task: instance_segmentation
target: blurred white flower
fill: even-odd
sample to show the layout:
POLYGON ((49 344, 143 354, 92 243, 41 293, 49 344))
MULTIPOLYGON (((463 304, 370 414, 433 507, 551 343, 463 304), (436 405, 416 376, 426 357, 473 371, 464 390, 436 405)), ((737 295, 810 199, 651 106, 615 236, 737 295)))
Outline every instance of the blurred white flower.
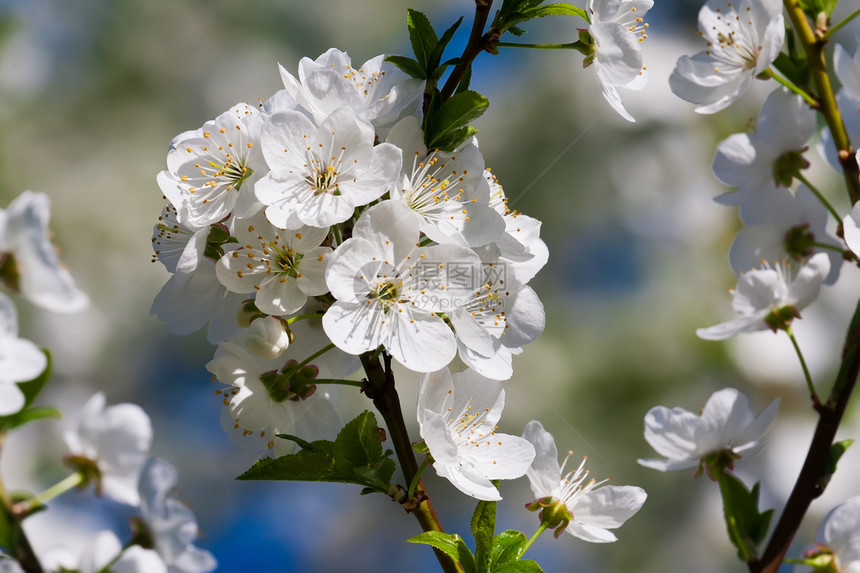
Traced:
POLYGON ((596 482, 593 478, 587 482, 589 472, 584 469, 585 457, 577 469, 562 474, 572 452, 569 452, 562 465, 558 464, 558 453, 553 436, 547 432, 539 422, 533 420, 524 428, 523 437, 534 446, 536 455, 527 473, 532 491, 537 500, 525 506, 531 510, 541 509, 541 521, 550 518, 549 527, 556 528, 555 538, 565 531, 583 540, 596 543, 614 542, 618 538, 609 530, 619 527, 639 510, 648 496, 643 489, 633 486, 602 486, 607 480, 596 482))
POLYGON ((643 19, 646 13, 653 5, 653 0, 587 0, 587 11, 590 21, 588 31, 594 41, 593 63, 601 84, 603 96, 613 109, 628 121, 636 122, 624 106, 618 92, 618 88, 637 90, 644 88, 646 81, 646 68, 643 64, 643 56, 642 43, 647 36, 648 25, 643 19))
MULTIPOLYGON (((217 562, 209 551, 199 548, 192 543, 198 536, 197 521, 192 511, 184 504, 170 494, 177 484, 177 471, 170 463, 158 458, 150 458, 142 471, 140 483, 141 511, 146 529, 152 540, 154 550, 166 566, 167 573, 202 573, 212 571, 217 567, 217 562)), ((139 573, 154 573, 156 570, 143 570, 139 573)))
POLYGON ((0 555, 0 573, 25 573, 24 571, 18 563, 18 562, 13 559, 0 555))
POLYGON ((711 327, 696 329, 696 335, 706 340, 723 340, 741 333, 769 329, 774 331, 787 328, 793 319, 801 317, 799 312, 814 301, 820 292, 820 287, 830 271, 830 261, 826 253, 818 253, 803 264, 792 280, 786 264, 781 262, 771 267, 765 262, 766 267, 748 271, 741 276, 733 293, 732 306, 741 317, 711 327))
POLYGON ((71 464, 82 469, 86 476, 91 467, 96 469, 97 490, 120 502, 136 506, 140 503, 138 484, 141 470, 147 459, 152 440, 152 430, 150 421, 144 410, 135 404, 123 403, 105 408, 105 397, 103 393, 97 393, 81 407, 79 421, 76 430, 65 432, 64 439, 70 454, 67 458, 71 464))
POLYGON ((91 543, 80 555, 77 564, 64 565, 65 568, 77 570, 81 573, 98 573, 108 568, 113 573, 168 573, 168 568, 156 552, 136 545, 123 549, 121 542, 112 531, 103 531, 98 533, 91 543))
POLYGON ((0 281, 7 286, 35 304, 54 312, 77 312, 89 304, 89 298, 76 287, 70 274, 61 263, 49 237, 50 200, 46 194, 24 191, 4 210, 0 208, 0 281))
MULTIPOLYGON (((843 220, 844 239, 848 247, 858 256, 860 256, 860 201, 854 205, 851 211, 843 220)), ((857 155, 860 156, 860 151, 857 155)))
POLYGON ((718 458, 725 455, 725 459, 713 459, 708 462, 731 468, 733 460, 740 458, 741 453, 755 451, 761 444, 761 439, 773 422, 778 408, 779 399, 775 399, 765 410, 756 416, 750 409, 746 396, 734 388, 727 388, 712 394, 699 415, 677 407, 670 409, 663 406, 655 406, 645 415, 645 439, 656 451, 668 459, 638 459, 638 464, 661 471, 670 471, 699 467, 700 472, 705 458, 714 454, 718 458))
POLYGON ((30 380, 35 378, 44 371, 47 366, 47 360, 45 354, 32 342, 18 337, 18 318, 16 309, 12 301, 0 292, 0 416, 6 416, 17 412, 24 406, 25 397, 16 383, 30 380))
POLYGON ((420 433, 434 460, 433 466, 438 475, 447 479, 460 491, 476 499, 493 501, 503 499, 490 480, 519 478, 526 473, 534 457, 534 447, 523 438, 496 432, 499 419, 504 406, 504 390, 501 382, 486 378, 470 369, 452 375, 447 368, 422 376, 418 400, 418 418, 420 433))
POLYGON ((778 55, 784 40, 785 32, 781 0, 740 0, 737 4, 723 0, 709 0, 700 11, 698 19, 700 34, 707 42, 707 50, 692 56, 681 56, 669 80, 671 89, 679 97, 699 106, 694 110, 699 113, 715 113, 729 106, 744 93, 754 77, 766 70, 778 55))
MULTIPOLYGON (((841 44, 836 44, 833 55, 833 65, 835 73, 842 87, 836 95, 836 101, 842 117, 848 137, 853 143, 860 138, 860 35, 858 35, 855 53, 852 58, 841 44)), ((832 167, 841 173, 842 168, 837 155, 837 151, 833 143, 829 128, 825 128, 822 134, 819 149, 832 167)))
MULTIPOLYGON (((754 132, 733 134, 718 144, 712 168, 718 180, 737 189, 719 196, 715 201, 729 205, 739 205, 741 219, 748 224, 760 223, 768 215, 770 203, 760 199, 764 191, 791 187, 794 175, 810 165, 801 155, 807 149, 805 145, 814 132, 816 124, 816 113, 798 96, 784 89, 778 89, 771 92, 761 108, 754 132)), ((787 189, 780 189, 787 196, 787 189)))
MULTIPOLYGON (((835 507, 826 517, 822 523, 818 532, 816 546, 808 550, 804 555, 804 561, 809 565, 813 566, 816 573, 860 573, 860 496, 856 496, 835 507)), ((795 570, 809 571, 806 567, 796 567, 795 570)))

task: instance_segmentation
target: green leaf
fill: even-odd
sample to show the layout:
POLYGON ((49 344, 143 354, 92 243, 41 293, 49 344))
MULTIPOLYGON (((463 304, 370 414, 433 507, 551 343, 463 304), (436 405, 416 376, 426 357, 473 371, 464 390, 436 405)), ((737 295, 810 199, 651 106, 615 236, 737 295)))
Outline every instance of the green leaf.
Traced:
POLYGON ((371 412, 365 411, 347 424, 339 433, 335 441, 322 440, 310 442, 288 434, 278 434, 279 438, 292 440, 303 449, 295 454, 261 460, 236 479, 242 480, 271 480, 351 483, 364 486, 362 493, 379 492, 388 495, 391 477, 396 469, 396 463, 390 458, 391 450, 383 452, 377 431, 377 420, 371 412))
POLYGON ((771 509, 761 514, 758 509, 758 501, 760 484, 756 483, 750 491, 740 480, 730 473, 724 471, 719 478, 719 484, 723 502, 725 519, 730 540, 737 549, 739 558, 745 562, 749 562, 757 558, 756 549, 766 535, 773 512, 771 509))
POLYGON ((497 535, 493 540, 491 563, 493 567, 492 571, 496 571, 501 565, 518 560, 522 554, 527 541, 525 534, 519 531, 513 530, 508 530, 497 535))
POLYGON ((413 78, 426 79, 426 70, 420 63, 413 59, 404 56, 394 55, 390 55, 384 58, 386 60, 413 78))
POLYGON ((468 126, 458 130, 436 141, 435 149, 436 148, 446 151, 452 151, 456 149, 469 138, 478 133, 478 130, 472 126, 468 126))
POLYGON ((453 25, 446 30, 438 41, 429 60, 428 71, 436 72, 444 52, 462 21, 464 17, 460 17, 453 25))
POLYGON ((476 567, 478 573, 489 573, 492 556, 495 532, 496 512, 496 501, 479 501, 473 514, 470 524, 472 534, 476 541, 475 554, 476 567))
POLYGON ((850 439, 847 439, 840 442, 833 443, 830 448, 823 473, 818 483, 821 491, 825 489, 836 470, 838 461, 849 447, 852 445, 854 440, 850 439))
POLYGON ((556 4, 543 5, 528 9, 522 12, 526 19, 530 19, 554 15, 563 15, 578 16, 589 22, 588 14, 583 9, 567 3, 554 3, 556 4))
POLYGON ((418 63, 422 68, 426 70, 430 69, 429 63, 434 50, 439 42, 437 35, 426 15, 416 10, 408 9, 407 23, 410 41, 418 63))
POLYGON ((46 407, 37 407, 27 408, 7 417, 0 418, 0 432, 7 432, 24 425, 30 422, 45 419, 60 419, 62 416, 60 411, 53 407, 44 406, 46 407))
POLYGON ((422 533, 407 540, 409 542, 429 545, 452 557, 463 569, 465 573, 476 573, 474 557, 462 538, 456 534, 451 534, 435 531, 430 531, 422 533))
POLYGON ((517 37, 521 37, 527 33, 528 32, 516 26, 512 26, 506 29, 506 31, 517 37))
POLYGON ((506 563, 499 568, 494 570, 493 573, 543 573, 543 570, 537 562, 532 560, 523 560, 506 563))
POLYGON ((45 386, 50 378, 52 371, 52 357, 50 353, 46 348, 41 351, 46 355, 47 363, 45 370, 38 376, 32 380, 18 383, 19 388, 23 392, 25 399, 24 408, 28 407, 34 402, 45 386))
POLYGON ((832 13, 837 3, 837 0, 799 0, 799 4, 807 16, 814 22, 815 22, 819 13, 823 12, 827 14, 828 18, 832 13))
POLYGON ((450 142, 446 137, 453 133, 462 133, 463 128, 467 127, 469 123, 482 115, 487 109, 489 102, 486 97, 475 91, 468 90, 456 94, 441 104, 428 123, 426 135, 428 148, 435 148, 450 149, 450 142))
POLYGON ((10 552, 15 549, 15 526, 12 516, 7 511, 0 509, 0 547, 10 552))
POLYGON ((346 424, 336 437, 333 453, 338 467, 346 471, 352 467, 369 467, 382 458, 382 444, 379 438, 378 427, 374 414, 369 411, 365 411, 357 417, 346 424))

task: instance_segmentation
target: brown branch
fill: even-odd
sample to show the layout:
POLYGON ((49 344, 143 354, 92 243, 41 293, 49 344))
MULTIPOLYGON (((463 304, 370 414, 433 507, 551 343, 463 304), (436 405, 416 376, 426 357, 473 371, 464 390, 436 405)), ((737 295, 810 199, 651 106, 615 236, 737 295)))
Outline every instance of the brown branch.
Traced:
POLYGON ((475 0, 476 8, 475 17, 468 42, 460 59, 460 63, 456 65, 441 91, 442 102, 449 99, 454 93, 469 66, 476 59, 479 54, 492 46, 502 34, 492 28, 485 35, 483 31, 488 19, 493 0, 475 0))
POLYGON ((776 573, 783 561, 795 534, 812 501, 823 493, 826 482, 825 472, 831 447, 860 372, 860 301, 856 309, 847 333, 842 358, 842 363, 835 383, 827 402, 818 407, 819 418, 807 456, 796 483, 787 501, 782 514, 760 559, 747 564, 751 573, 776 573))
MULTIPOLYGON (((365 393, 371 399, 384 420, 408 488, 418 472, 418 465, 405 423, 391 367, 391 357, 384 353, 384 368, 375 352, 368 352, 360 356, 367 378, 365 393)), ((419 480, 414 500, 405 500, 410 503, 408 511, 414 515, 424 531, 444 531, 431 503, 425 492, 423 481, 419 480)), ((443 570, 447 573, 462 573, 461 569, 451 557, 438 549, 432 548, 443 570)))

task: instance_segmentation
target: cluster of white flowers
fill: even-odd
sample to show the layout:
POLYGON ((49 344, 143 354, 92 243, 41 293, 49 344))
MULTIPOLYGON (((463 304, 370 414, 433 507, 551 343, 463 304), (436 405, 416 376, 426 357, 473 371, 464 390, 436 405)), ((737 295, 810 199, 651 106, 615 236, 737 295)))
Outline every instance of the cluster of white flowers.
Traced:
MULTIPOLYGON (((343 359, 382 347, 405 367, 418 372, 434 372, 446 367, 456 355, 482 376, 500 381, 512 377, 511 358, 543 331, 544 309, 527 283, 547 260, 547 250, 539 236, 540 222, 507 208, 503 190, 489 173, 474 138, 452 151, 427 149, 418 117, 423 82, 408 77, 379 56, 354 69, 346 53, 333 49, 314 60, 300 61, 298 79, 281 67, 285 88, 258 105, 239 104, 196 130, 182 133, 171 142, 166 169, 157 178, 167 202, 153 235, 155 256, 172 274, 152 308, 174 333, 190 333, 209 321, 209 339, 220 346, 208 368, 227 389, 219 390, 230 418, 225 423, 247 444, 275 447, 274 434, 304 431, 307 438, 322 437, 336 427, 337 418, 326 393, 316 391, 315 379, 340 379, 357 369, 357 359, 343 359)), ((278 452, 292 447, 284 441, 278 452)))
MULTIPOLYGON (((258 105, 239 104, 199 129, 178 135, 170 145, 166 169, 157 178, 167 202, 153 234, 154 257, 173 274, 157 297, 152 310, 174 333, 189 333, 209 322, 209 340, 219 346, 207 368, 224 387, 215 392, 223 398, 222 424, 239 445, 288 455, 296 444, 275 436, 286 433, 307 440, 331 438, 340 425, 329 386, 358 369, 358 355, 382 349, 407 369, 423 373, 418 408, 420 431, 437 472, 466 494, 485 501, 502 499, 492 481, 543 472, 547 461, 536 461, 531 433, 522 438, 496 432, 505 397, 502 382, 513 375, 512 357, 541 334, 546 319, 541 301, 527 284, 547 262, 549 252, 540 238, 541 222, 508 208, 505 192, 486 166, 474 136, 453 150, 428 149, 418 113, 424 83, 406 76, 379 56, 354 69, 346 53, 333 49, 314 60, 302 59, 297 78, 281 67, 284 89, 258 105), (467 370, 452 374, 446 367, 458 355, 467 370)), ((611 514, 600 527, 617 527, 643 504, 646 495, 608 496, 614 489, 562 482, 558 471, 559 492, 538 488, 540 497, 576 505, 577 519, 570 531, 589 541, 612 541, 615 537, 590 527, 584 507, 611 514)), ((641 77, 641 52, 627 20, 639 22, 651 3, 641 1, 614 16, 603 13, 613 7, 593 7, 595 40, 601 44, 601 34, 630 36, 637 60, 634 76, 641 77)), ((601 55, 600 77, 612 71, 614 63, 601 55)), ((612 72, 613 86, 630 87, 612 72)))

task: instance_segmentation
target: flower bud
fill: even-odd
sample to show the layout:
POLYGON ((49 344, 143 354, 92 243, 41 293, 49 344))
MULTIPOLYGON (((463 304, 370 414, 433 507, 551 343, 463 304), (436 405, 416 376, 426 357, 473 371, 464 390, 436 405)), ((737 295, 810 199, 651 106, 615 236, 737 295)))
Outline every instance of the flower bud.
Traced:
POLYGON ((549 529, 555 529, 554 536, 556 538, 565 530, 569 523, 573 520, 573 516, 563 502, 557 498, 551 496, 547 496, 526 504, 525 508, 531 511, 535 511, 540 510, 539 516, 541 523, 545 523, 549 529))
POLYGON ((245 345, 252 354, 264 360, 272 360, 279 356, 288 348, 290 341, 288 333, 280 319, 270 316, 253 320, 250 325, 245 337, 245 345))

